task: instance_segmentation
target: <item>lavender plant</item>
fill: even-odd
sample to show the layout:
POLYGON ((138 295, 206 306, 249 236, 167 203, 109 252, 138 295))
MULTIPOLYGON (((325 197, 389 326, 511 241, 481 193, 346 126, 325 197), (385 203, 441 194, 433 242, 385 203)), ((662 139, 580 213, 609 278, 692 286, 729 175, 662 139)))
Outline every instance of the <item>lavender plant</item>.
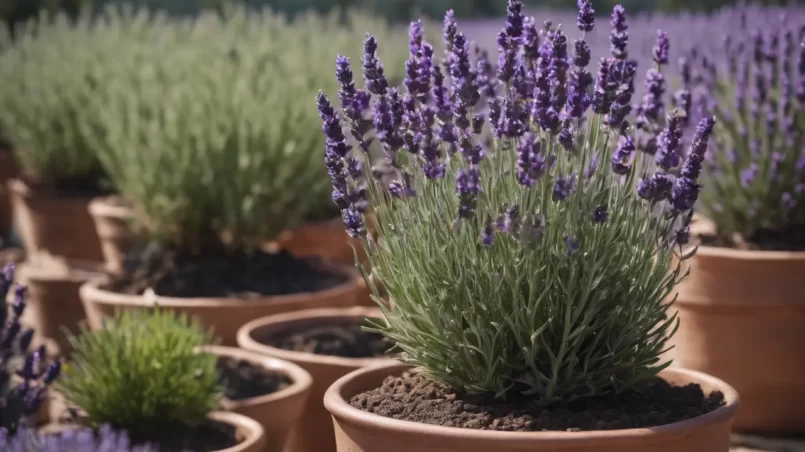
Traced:
POLYGON ((103 188, 104 175, 97 157, 94 137, 98 118, 86 106, 100 94, 99 86, 108 82, 103 69, 114 65, 119 56, 115 49, 93 25, 89 16, 85 15, 73 22, 63 14, 50 19, 43 15, 17 30, 14 41, 4 39, 0 59, 0 76, 3 82, 0 88, 0 128, 13 145, 25 176, 32 182, 50 187, 95 190, 103 188))
POLYGON ((15 436, 8 436, 6 431, 0 430, 0 450, 7 452, 158 452, 154 446, 146 445, 132 446, 128 436, 124 431, 117 431, 108 426, 102 426, 97 432, 91 429, 67 430, 57 435, 38 435, 35 431, 27 430, 20 430, 15 436))
MULTIPOLYGON (((138 208, 148 232, 158 240, 189 250, 225 244, 235 249, 257 246, 304 219, 333 219, 339 212, 331 205, 326 169, 318 154, 325 138, 309 132, 318 120, 316 114, 298 101, 314 95, 321 85, 335 93, 337 82, 328 76, 327 56, 340 49, 354 48, 363 37, 354 29, 370 27, 393 41, 398 33, 382 21, 352 13, 345 25, 335 17, 304 16, 291 22, 270 12, 254 13, 240 7, 231 9, 226 15, 206 14, 192 20, 172 20, 145 26, 145 35, 120 50, 128 54, 123 62, 118 62, 102 96, 90 106, 102 119, 98 132, 101 161, 120 192, 138 208)), ((401 82, 406 51, 402 45, 389 57, 400 61, 397 79, 401 82)))
POLYGON ((0 276, 0 296, 4 301, 0 310, 0 431, 15 432, 20 425, 24 424, 25 418, 36 413, 44 401, 47 389, 59 375, 61 368, 61 361, 53 361, 46 365, 46 352, 44 347, 40 347, 32 353, 28 353, 33 337, 34 331, 30 329, 25 330, 20 321, 26 307, 26 287, 19 285, 13 286, 13 300, 9 306, 4 302, 14 283, 15 264, 8 264, 0 276))
POLYGON ((133 438, 151 440, 171 425, 193 425, 204 420, 207 414, 215 408, 221 397, 216 365, 218 359, 211 354, 197 353, 194 349, 211 341, 211 336, 196 322, 171 312, 157 309, 153 310, 122 312, 106 324, 103 330, 94 333, 86 329, 69 339, 74 349, 71 360, 65 367, 58 386, 68 402, 86 412, 90 427, 98 428, 106 424, 125 430, 133 438))
POLYGON ((341 86, 336 107, 323 92, 316 99, 327 141, 324 154, 333 184, 333 199, 341 210, 348 235, 362 239, 373 270, 366 278, 386 317, 373 328, 394 340, 404 352, 404 361, 420 368, 430 377, 468 392, 488 392, 504 398, 523 394, 545 404, 631 389, 669 365, 660 357, 678 321, 668 310, 675 286, 685 275, 680 264, 696 251, 681 252, 688 240, 690 218, 700 190, 698 178, 715 120, 701 119, 686 156, 680 148, 667 145, 665 160, 637 149, 633 126, 625 122, 634 71, 628 59, 624 9, 613 12, 613 56, 601 60, 593 77, 585 35, 596 25, 590 0, 579 0, 578 35, 571 45, 562 26, 541 25, 523 15, 520 1, 510 1, 505 27, 498 35, 499 59, 493 82, 473 64, 471 45, 449 11, 444 21, 445 55, 442 63, 413 23, 404 91, 386 82, 375 36, 367 35, 361 64, 368 91, 355 89, 350 60, 338 57, 336 74, 341 86), (372 125, 396 180, 387 186, 363 183, 373 171, 360 157, 362 133, 372 125), (376 216, 376 237, 367 233, 364 212, 368 203, 376 216), (388 303, 377 296, 379 283, 388 292, 388 303))
POLYGON ((700 211, 716 223, 717 244, 728 246, 783 249, 805 249, 805 239, 800 232, 805 226, 805 134, 805 30, 799 22, 789 22, 783 17, 764 29, 753 31, 745 29, 729 35, 723 40, 725 57, 716 62, 704 54, 693 54, 697 78, 697 103, 703 111, 712 111, 720 120, 715 135, 717 150, 707 162, 706 182, 708 189, 702 200, 700 211))

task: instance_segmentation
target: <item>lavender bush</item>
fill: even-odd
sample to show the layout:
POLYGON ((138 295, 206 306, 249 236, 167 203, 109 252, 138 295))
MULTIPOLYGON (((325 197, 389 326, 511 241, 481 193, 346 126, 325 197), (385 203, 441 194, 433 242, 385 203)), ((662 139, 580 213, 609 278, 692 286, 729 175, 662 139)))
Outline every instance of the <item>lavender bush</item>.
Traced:
POLYGON ((8 264, 0 276, 0 295, 3 301, 0 311, 0 431, 14 433, 26 418, 36 413, 44 401, 47 389, 59 375, 61 368, 61 361, 54 361, 46 364, 46 352, 44 346, 39 348, 32 353, 27 353, 33 338, 34 330, 24 330, 20 320, 26 308, 26 286, 14 285, 15 264, 8 264), (6 304, 7 295, 13 287, 13 300, 10 305, 6 304))
MULTIPOLYGON (((361 61, 367 91, 355 89, 350 60, 338 57, 336 75, 341 85, 336 108, 326 94, 318 95, 318 107, 327 141, 325 157, 333 184, 333 199, 341 209, 348 234, 362 239, 373 269, 368 281, 386 317, 373 327, 396 342, 404 352, 404 361, 462 391, 495 393, 500 397, 523 393, 545 404, 633 388, 668 365, 660 356, 678 321, 668 310, 675 285, 684 277, 680 262, 692 256, 680 252, 688 240, 690 218, 700 190, 698 178, 715 120, 701 119, 686 155, 674 142, 674 111, 667 120, 660 108, 648 111, 649 101, 634 114, 662 124, 663 151, 656 156, 638 149, 635 126, 628 123, 636 69, 627 52, 628 32, 623 8, 616 8, 612 15, 611 55, 590 69, 591 57, 585 35, 596 26, 591 2, 580 0, 576 38, 569 42, 563 26, 541 24, 523 15, 520 1, 510 1, 505 27, 497 36, 499 52, 496 72, 487 60, 477 57, 449 11, 444 22, 445 54, 437 55, 422 37, 419 23, 412 24, 405 88, 401 91, 386 82, 375 36, 367 36, 361 61), (361 157, 363 133, 373 126, 395 180, 386 186, 365 183, 374 173, 361 157), (377 218, 377 236, 368 235, 364 215, 370 205, 377 218), (377 284, 382 284, 390 298, 388 305, 378 297, 377 284)), ((660 66, 666 60, 667 44, 662 36, 656 58, 660 66)), ((649 83, 656 83, 657 75, 649 74, 649 83)))
POLYGON ((717 243, 729 246, 785 249, 805 247, 800 230, 805 228, 805 134, 805 28, 800 21, 784 15, 768 21, 762 29, 750 29, 745 16, 737 21, 739 28, 724 38, 720 57, 714 59, 712 53, 694 51, 691 58, 696 74, 696 103, 702 111, 714 113, 720 119, 714 135, 717 148, 707 163, 706 184, 708 189, 703 197, 700 209, 708 217, 714 220, 717 228, 717 243))

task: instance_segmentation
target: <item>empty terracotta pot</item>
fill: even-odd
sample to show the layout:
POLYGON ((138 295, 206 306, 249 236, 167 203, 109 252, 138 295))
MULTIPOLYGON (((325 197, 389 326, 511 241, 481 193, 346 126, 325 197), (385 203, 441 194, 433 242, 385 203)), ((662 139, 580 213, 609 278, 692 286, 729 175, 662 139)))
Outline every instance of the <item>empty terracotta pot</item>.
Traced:
POLYGON ((805 252, 744 251, 703 246, 689 261, 691 273, 677 288, 679 294, 674 306, 680 317, 680 328, 670 342, 675 347, 668 352, 676 366, 698 370, 725 380, 741 394, 743 407, 733 426, 739 431, 782 436, 805 433, 805 301, 803 279, 805 275, 805 252))
POLYGON ((263 344, 258 339, 284 332, 297 331, 316 326, 358 322, 368 317, 381 317, 380 310, 358 307, 337 309, 318 309, 284 314, 256 319, 244 325, 238 332, 238 345, 242 348, 295 363, 313 375, 313 387, 303 416, 296 429, 291 435, 287 451, 292 452, 332 452, 336 451, 332 419, 322 403, 327 388, 341 377, 357 369, 397 362, 389 358, 347 358, 335 356, 328 356, 282 349, 263 344))
POLYGON ((107 272, 115 274, 121 270, 123 260, 133 244, 135 238, 130 225, 135 216, 131 207, 119 196, 108 196, 93 199, 89 204, 89 212, 93 220, 99 240, 107 272))
POLYGON ((244 415, 260 423, 266 433, 266 442, 263 452, 282 452, 284 448, 290 433, 301 417, 312 385, 312 379, 309 373, 293 363, 233 347, 208 346, 203 348, 204 352, 211 353, 217 356, 246 361, 271 371, 283 374, 291 380, 290 386, 274 393, 237 401, 230 400, 225 398, 220 405, 223 409, 244 415))
POLYGON ((348 402, 353 396, 380 386, 385 378, 402 374, 408 367, 401 364, 359 370, 341 378, 330 387, 325 395, 324 404, 331 413, 335 424, 335 434, 338 452, 527 452, 542 451, 563 452, 728 452, 730 444, 730 426, 739 404, 738 395, 731 387, 722 381, 698 372, 679 369, 667 369, 659 375, 670 382, 677 384, 697 383, 706 392, 717 390, 724 393, 728 404, 703 416, 672 424, 651 428, 581 432, 507 432, 469 429, 423 424, 383 417, 354 408, 348 402))
POLYGON ((6 149, 0 147, 0 237, 6 237, 10 231, 13 223, 11 203, 9 194, 8 181, 19 176, 19 166, 12 150, 6 149))
POLYGON ((87 261, 102 261, 103 257, 93 221, 87 209, 91 198, 64 196, 54 193, 37 191, 21 180, 15 179, 8 182, 13 210, 14 219, 28 255, 46 252, 54 256, 87 261))
POLYGON ((112 315, 118 309, 144 309, 155 305, 197 318, 207 327, 213 329, 224 345, 235 346, 238 329, 249 321, 270 315, 321 307, 342 307, 355 305, 359 287, 360 276, 356 270, 342 265, 320 263, 322 270, 345 276, 347 281, 334 287, 320 291, 287 295, 271 296, 253 299, 223 298, 182 298, 158 296, 154 294, 138 295, 122 294, 104 290, 99 282, 88 282, 81 287, 80 294, 86 312, 88 324, 92 330, 102 329, 103 319, 112 315))
POLYGON ((67 331, 77 332, 79 324, 83 323, 86 317, 79 293, 80 286, 87 281, 100 281, 105 277, 100 263, 63 260, 49 258, 41 255, 30 259, 20 266, 18 273, 20 281, 28 286, 28 304, 22 320, 35 330, 36 334, 53 339, 58 345, 62 353, 68 356, 72 349, 66 335, 67 331))

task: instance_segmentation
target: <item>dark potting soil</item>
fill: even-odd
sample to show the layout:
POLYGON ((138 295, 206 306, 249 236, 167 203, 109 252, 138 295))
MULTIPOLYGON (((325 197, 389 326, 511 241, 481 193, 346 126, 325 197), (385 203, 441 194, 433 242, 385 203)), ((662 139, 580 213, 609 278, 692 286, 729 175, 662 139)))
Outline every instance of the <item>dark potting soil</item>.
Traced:
POLYGON ((197 255, 166 250, 153 242, 135 248, 124 260, 122 274, 111 281, 107 288, 115 292, 129 294, 141 294, 152 287, 157 295, 176 297, 231 297, 247 299, 266 296, 318 291, 336 286, 347 281, 345 276, 326 273, 319 270, 308 260, 296 258, 288 252, 268 253, 260 251, 249 253, 241 252, 233 253, 219 252, 197 255))
POLYGON ((379 334, 362 330, 360 322, 318 326, 301 331, 286 332, 258 339, 261 343, 281 349, 348 358, 364 358, 383 357, 387 355, 387 351, 394 345, 392 341, 379 334))
POLYGON ((728 240, 711 236, 701 236, 701 242, 704 245, 709 246, 749 250, 778 251, 805 251, 805 225, 792 225, 782 230, 760 229, 747 239, 735 240, 728 240))
POLYGON ((251 363, 247 361, 223 357, 218 359, 219 376, 225 390, 225 396, 230 400, 237 401, 274 393, 291 386, 292 380, 285 375, 251 363))
POLYGON ((668 424, 703 415, 725 404, 723 393, 717 392, 705 396, 698 385, 672 386, 658 378, 653 381, 641 392, 631 392, 577 401, 566 405, 546 408, 529 401, 502 402, 489 395, 473 395, 459 394, 442 384, 429 380, 418 374, 407 373, 400 377, 388 377, 380 387, 353 397, 350 404, 356 408, 390 418, 444 426, 503 431, 574 431, 611 430, 648 427, 668 424))
POLYGON ((39 181, 27 179, 26 182, 31 189, 37 192, 44 193, 50 196, 69 197, 79 197, 86 198, 104 196, 114 193, 114 189, 111 183, 102 172, 98 171, 93 174, 79 179, 59 179, 46 181, 39 181))

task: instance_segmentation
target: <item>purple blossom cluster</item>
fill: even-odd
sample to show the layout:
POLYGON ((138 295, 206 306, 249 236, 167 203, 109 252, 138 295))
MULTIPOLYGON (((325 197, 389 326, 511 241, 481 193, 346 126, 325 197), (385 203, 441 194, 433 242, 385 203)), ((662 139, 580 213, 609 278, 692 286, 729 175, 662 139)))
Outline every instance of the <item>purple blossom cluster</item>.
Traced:
POLYGON ((9 292, 13 290, 12 300, 9 307, 4 302, 0 314, 0 388, 9 388, 6 393, 0 395, 0 427, 14 432, 25 418, 36 413, 43 403, 47 388, 56 380, 61 370, 61 361, 48 362, 44 345, 31 353, 27 353, 33 340, 34 330, 24 330, 20 320, 26 308, 26 287, 14 283, 15 264, 8 264, 0 276, 0 295, 3 300, 7 299, 9 292), (18 357, 23 357, 21 369, 12 369, 18 357), (12 377, 17 377, 20 383, 14 383, 12 377))
POLYGON ((157 452, 158 448, 148 445, 132 445, 125 431, 118 431, 109 426, 103 426, 96 432, 89 428, 75 430, 69 429, 54 435, 39 435, 26 429, 21 429, 14 436, 9 436, 6 430, 0 428, 0 450, 7 452, 143 452, 157 452))
MULTIPOLYGON (((686 154, 682 135, 689 118, 692 81, 688 78, 673 98, 675 109, 665 117, 666 82, 661 69, 670 63, 670 41, 667 34, 659 30, 652 53, 653 65, 647 72, 643 98, 634 106, 638 62, 628 56, 629 28, 624 7, 616 6, 611 14, 610 56, 600 59, 594 76, 589 69, 593 54, 586 38, 595 31, 595 13, 591 0, 579 0, 575 22, 580 34, 570 43, 562 27, 547 23, 539 30, 535 18, 525 16, 520 0, 510 0, 504 27, 497 34, 498 65, 494 66, 486 52, 474 46, 459 28, 452 10, 445 15, 443 33, 445 54, 441 62, 434 60, 433 46, 425 41, 421 21, 411 23, 406 76, 401 90, 389 85, 377 54, 378 44, 373 36, 367 35, 362 63, 367 92, 356 90, 348 60, 339 56, 336 67, 342 113, 335 112, 324 93, 319 96, 319 110, 327 140, 325 157, 333 183, 333 199, 341 209, 348 233, 353 237, 367 236, 363 215, 367 191, 361 176, 372 171, 350 171, 356 160, 342 130, 341 117, 345 118, 351 136, 361 150, 371 127, 382 148, 394 179, 371 196, 373 206, 416 200, 429 184, 453 183, 453 199, 439 201, 442 207, 453 206, 454 228, 470 223, 477 228, 480 245, 494 247, 495 237, 504 232, 527 242, 543 235, 545 211, 523 211, 522 196, 544 186, 557 209, 564 205, 589 209, 585 215, 594 224, 604 224, 616 215, 604 201, 589 205, 574 201, 582 186, 599 176, 611 179, 607 184, 626 184, 632 187, 635 202, 644 202, 648 209, 667 209, 671 221, 685 218, 700 195, 699 177, 714 124, 710 116, 700 120, 696 135, 686 154), (494 178, 504 178, 511 174, 522 192, 508 202, 504 212, 483 200, 496 195, 494 178), (605 156, 612 166, 609 172, 599 170, 598 161, 605 156), (373 116, 370 125, 364 117, 373 116)), ((572 256, 585 242, 577 231, 565 231, 567 253, 572 256)))

